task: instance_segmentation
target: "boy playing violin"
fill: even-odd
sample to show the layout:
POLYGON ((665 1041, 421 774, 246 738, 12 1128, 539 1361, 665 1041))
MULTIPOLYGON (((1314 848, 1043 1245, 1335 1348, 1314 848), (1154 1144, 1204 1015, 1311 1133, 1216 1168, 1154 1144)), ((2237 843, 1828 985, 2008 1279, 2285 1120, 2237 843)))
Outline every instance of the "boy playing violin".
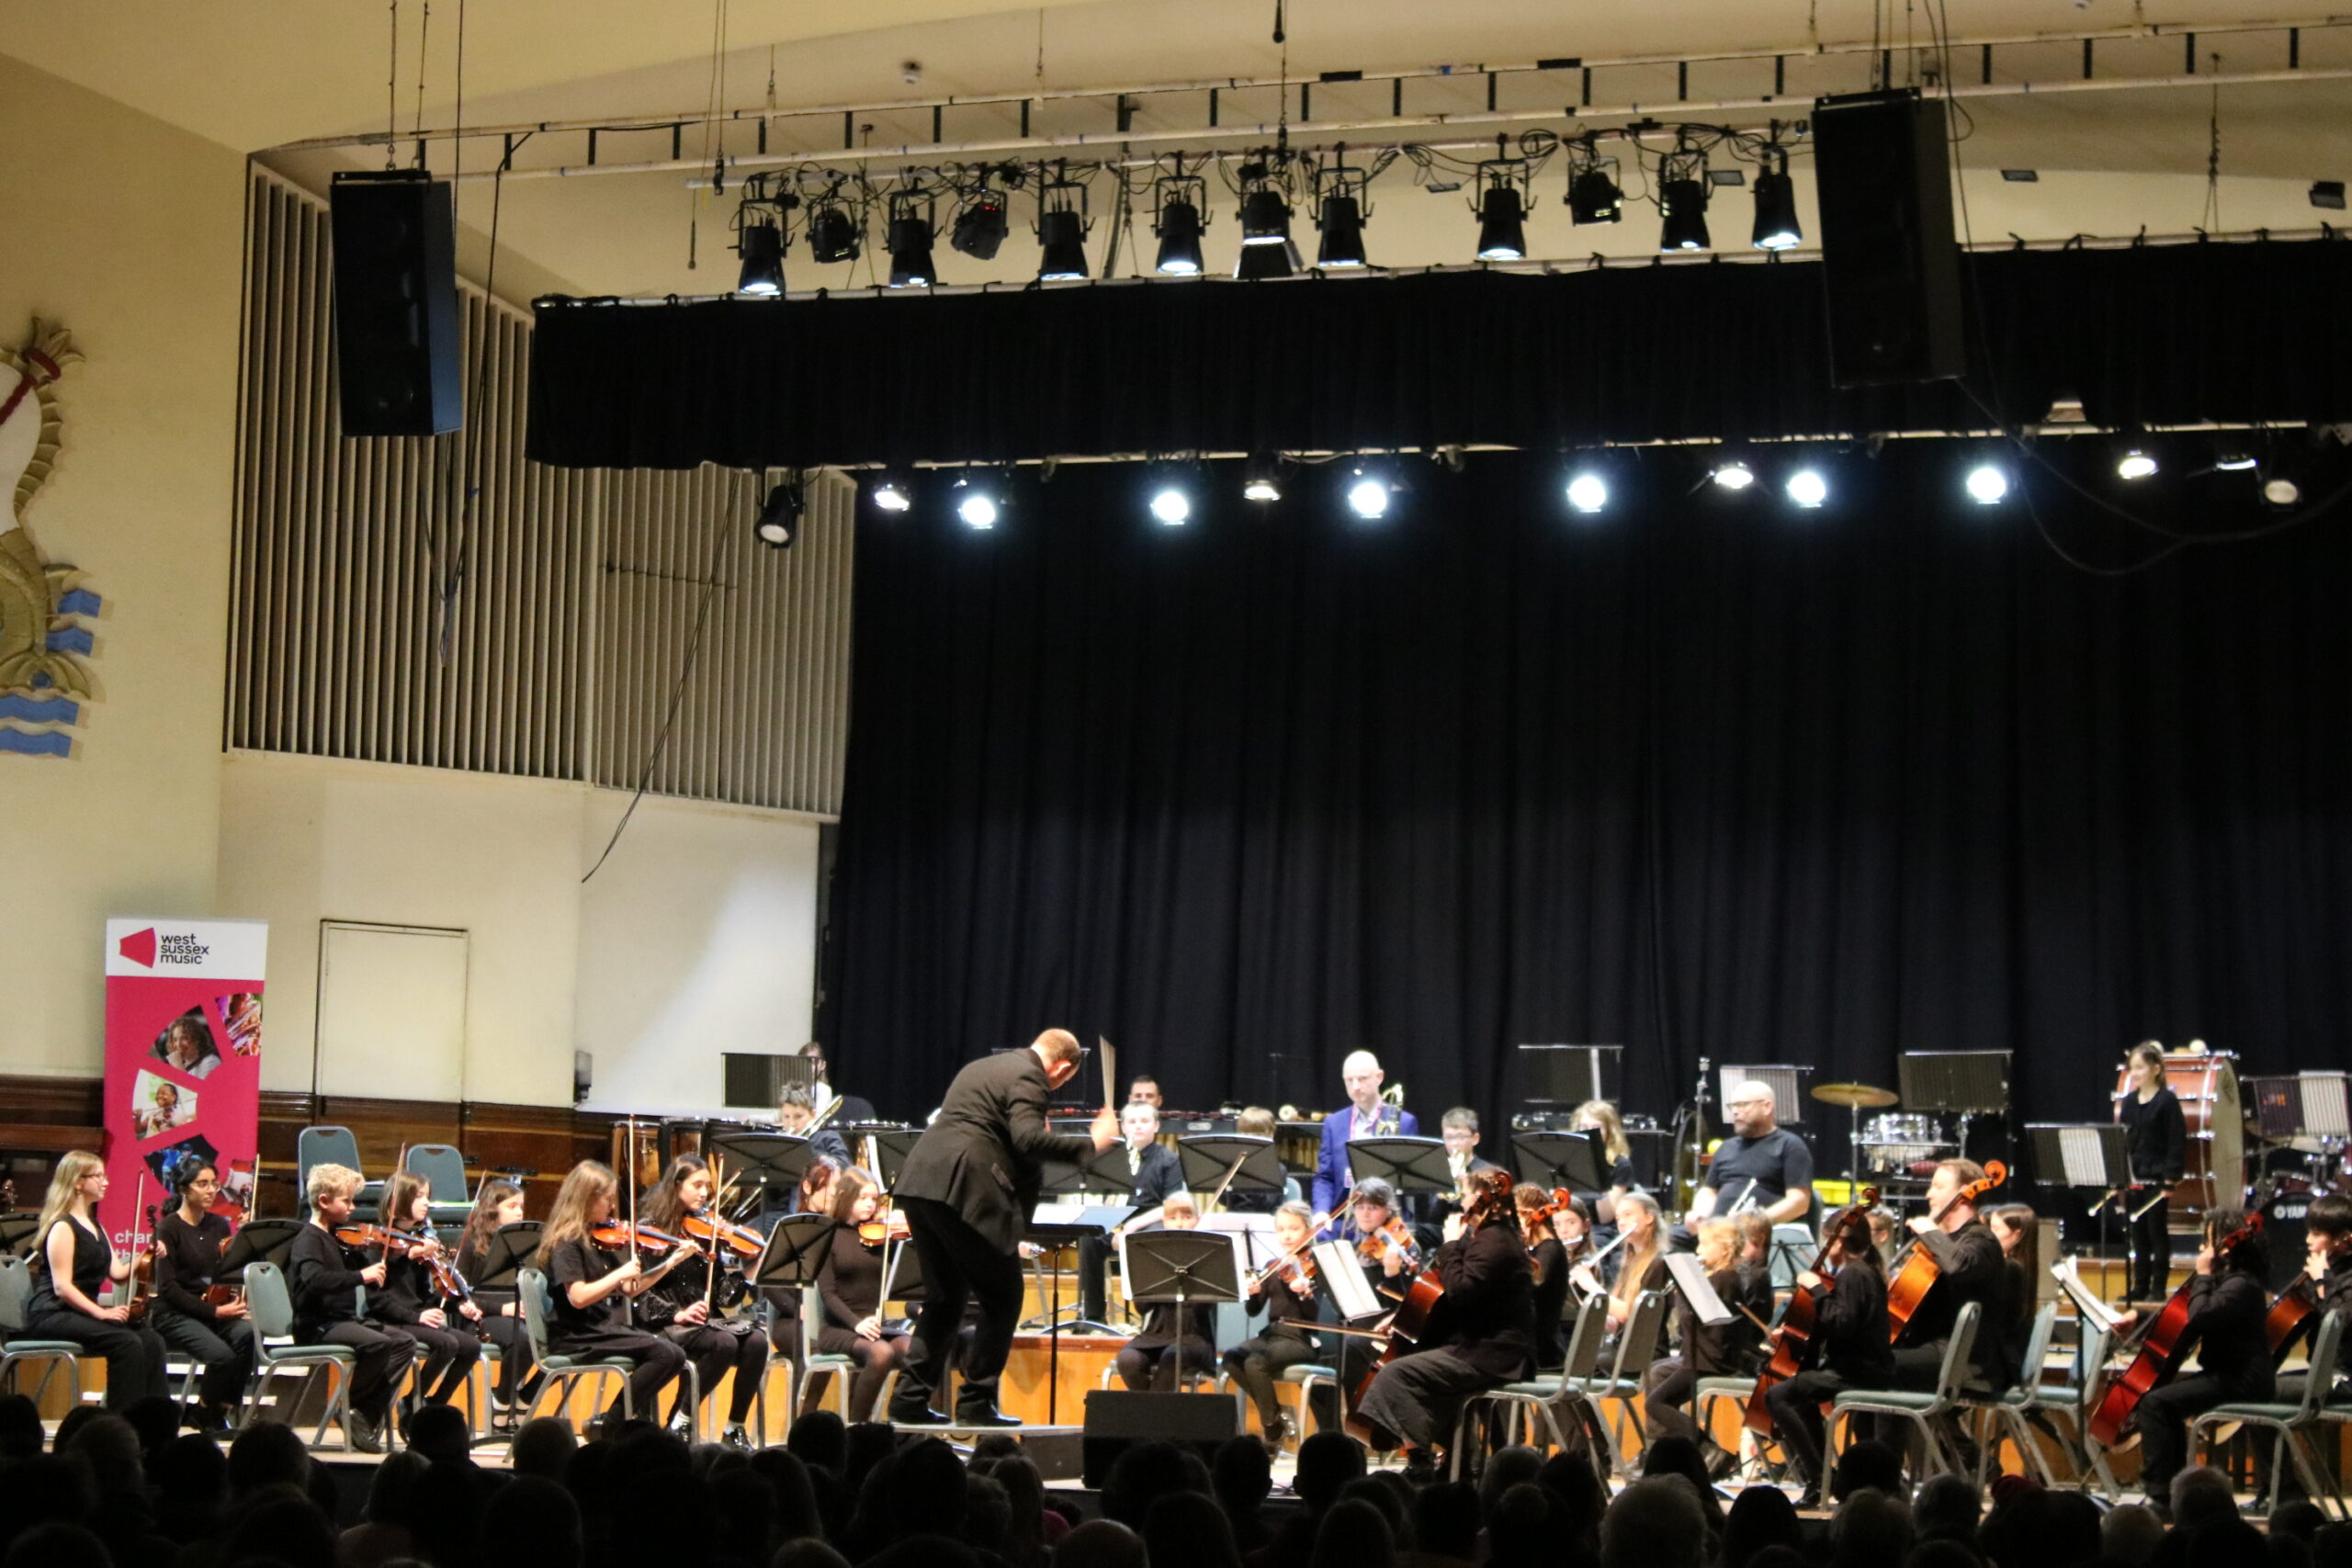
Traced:
POLYGON ((360 1309, 360 1291, 384 1287, 389 1269, 383 1260, 366 1262, 359 1249, 346 1247, 334 1233, 348 1225, 364 1179, 359 1172, 335 1163, 311 1167, 305 1190, 313 1213, 288 1247, 286 1274, 299 1339, 304 1344, 332 1344, 350 1348, 356 1355, 344 1425, 346 1445, 354 1451, 371 1454, 384 1452, 391 1402, 398 1382, 413 1355, 415 1339, 404 1330, 366 1318, 360 1309))

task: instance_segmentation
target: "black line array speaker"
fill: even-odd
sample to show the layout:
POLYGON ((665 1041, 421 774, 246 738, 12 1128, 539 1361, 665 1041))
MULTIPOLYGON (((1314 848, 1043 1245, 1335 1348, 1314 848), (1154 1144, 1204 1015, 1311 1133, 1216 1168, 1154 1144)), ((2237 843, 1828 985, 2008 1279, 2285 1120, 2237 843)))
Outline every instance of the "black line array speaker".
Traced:
POLYGON ((351 436, 430 435, 456 431, 463 420, 454 255, 453 209, 449 185, 417 170, 337 172, 331 185, 334 321, 343 433, 351 436))
POLYGON ((1839 387, 1917 382, 1959 377, 1966 369, 1960 260, 1953 226, 1946 104, 1906 89, 1816 99, 1812 121, 1833 382, 1839 387))
POLYGON ((1089 1489, 1101 1489, 1118 1458, 1131 1448, 1145 1442, 1167 1442, 1192 1449, 1211 1465, 1219 1444, 1241 1432, 1239 1404, 1231 1393, 1136 1393, 1097 1389, 1086 1394, 1083 1431, 1083 1483, 1089 1489))

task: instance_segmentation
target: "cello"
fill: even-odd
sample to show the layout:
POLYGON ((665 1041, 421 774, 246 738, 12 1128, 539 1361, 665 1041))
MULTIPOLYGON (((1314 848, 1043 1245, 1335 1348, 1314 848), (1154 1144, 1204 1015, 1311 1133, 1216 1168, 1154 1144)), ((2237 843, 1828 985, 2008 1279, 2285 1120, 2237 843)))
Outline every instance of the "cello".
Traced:
MULTIPOLYGON (((1371 1441, 1371 1426, 1355 1411, 1383 1367, 1430 1337, 1433 1317, 1444 1302, 1445 1289, 1433 1264, 1417 1274, 1384 1329, 1387 1341, 1381 1353, 1367 1369, 1350 1399, 1344 1428, 1361 1441, 1371 1441)), ((1510 1205, 1514 1183, 1508 1171, 1482 1173, 1479 1190, 1462 1210, 1464 1235, 1479 1228, 1498 1205, 1510 1205)))
MULTIPOLYGON (((1890 1343, 1899 1339, 1910 1320, 1940 1277, 1940 1265, 1930 1249, 1922 1244, 1924 1237, 1915 1237, 1886 1286, 1890 1343)), ((2004 1162, 1995 1159, 1986 1161, 1983 1179, 1964 1184, 1944 1205, 1928 1217, 1937 1229, 1945 1214, 1962 1202, 1972 1203, 2006 1181, 2008 1172, 2004 1162)))
MULTIPOLYGON (((2137 1327, 2138 1347, 2130 1364, 2108 1382, 2087 1424, 2088 1435, 2103 1448, 2113 1449, 2130 1425, 2143 1397, 2176 1375, 2182 1354, 2179 1342, 2191 1316, 2189 1297, 2198 1277, 2193 1273, 2158 1312, 2137 1327)), ((2259 1213, 2251 1213, 2238 1228, 2219 1242, 2213 1251, 2215 1269, 2224 1266, 2231 1256, 2262 1231, 2264 1222, 2259 1213)))
MULTIPOLYGON (((1747 1428, 1768 1438, 1773 1431, 1773 1421, 1765 1398, 1773 1388, 1804 1370, 1816 1322, 1819 1305, 1815 1293, 1800 1284, 1793 1289, 1777 1328, 1771 1331, 1772 1357, 1758 1375, 1744 1411, 1744 1423, 1747 1428)), ((1860 1226, 1860 1246, 1870 1246, 1866 1213, 1879 1202, 1879 1189, 1865 1185, 1852 1204, 1825 1229, 1824 1242, 1808 1272, 1819 1276, 1827 1262, 1829 1251, 1838 1237, 1860 1226)))

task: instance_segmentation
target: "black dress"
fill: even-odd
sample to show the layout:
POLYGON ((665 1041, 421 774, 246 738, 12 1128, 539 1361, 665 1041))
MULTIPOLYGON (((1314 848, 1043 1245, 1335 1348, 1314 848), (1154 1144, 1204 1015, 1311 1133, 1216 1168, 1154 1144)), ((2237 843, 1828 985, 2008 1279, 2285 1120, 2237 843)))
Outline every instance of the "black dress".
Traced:
POLYGON ((155 1229, 159 1253, 155 1267, 156 1301, 150 1319, 164 1343, 204 1367, 199 1397, 203 1404, 221 1410, 239 1403, 254 1363, 254 1330, 248 1318, 223 1318, 203 1297, 216 1276, 232 1232, 226 1217, 207 1212, 191 1226, 176 1208, 158 1218, 155 1229))
POLYGON ((1533 1335, 1533 1286, 1532 1264, 1516 1226, 1498 1221, 1440 1247, 1431 1265, 1445 1291, 1442 1319, 1451 1337, 1446 1342, 1392 1361, 1381 1368, 1358 1408, 1376 1437, 1390 1436, 1416 1448, 1430 1448, 1450 1438, 1457 1413, 1471 1395, 1523 1376, 1532 1363, 1533 1335))
POLYGON ((860 1369, 852 1381, 849 1401, 852 1421, 870 1419, 876 1400, 892 1368, 901 1359, 914 1354, 912 1336, 903 1327, 883 1325, 879 1339, 868 1339, 855 1333, 856 1325, 879 1313, 882 1303, 884 1247, 870 1248, 859 1240, 854 1227, 844 1224, 831 1234, 816 1284, 822 1310, 814 1338, 816 1350, 823 1354, 850 1356, 860 1369))
POLYGON ((164 1341, 147 1325, 108 1321, 92 1315, 58 1296, 48 1269, 47 1243, 56 1225, 70 1225, 73 1243, 71 1284, 94 1303, 109 1282, 115 1256, 107 1239, 91 1226, 67 1214, 57 1219, 36 1245, 32 1257, 35 1284, 28 1303, 24 1337, 69 1340, 105 1359, 107 1369, 107 1405, 118 1410, 146 1395, 166 1393, 164 1341))

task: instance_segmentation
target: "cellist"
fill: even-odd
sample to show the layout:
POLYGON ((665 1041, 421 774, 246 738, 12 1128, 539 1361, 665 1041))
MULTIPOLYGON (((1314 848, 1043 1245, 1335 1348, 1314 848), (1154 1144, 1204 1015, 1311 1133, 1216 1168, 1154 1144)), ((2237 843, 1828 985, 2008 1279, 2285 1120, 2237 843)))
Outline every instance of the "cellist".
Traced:
MULTIPOLYGON (((2267 1242, 2257 1228, 2249 1232, 2223 1257, 2217 1256, 2221 1239, 2247 1231, 2247 1215, 2234 1208, 2209 1210, 2192 1277, 2182 1289, 2187 1298, 2188 1320, 2173 1342, 2175 1364, 2195 1347, 2200 1371, 2160 1383, 2139 1399, 2132 1418, 2142 1438, 2142 1484, 2151 1506, 2170 1523, 2166 1506, 2171 1480, 2186 1461, 2188 1424, 2199 1414, 2225 1403, 2267 1402, 2273 1397, 2275 1375, 2264 1329, 2268 1305, 2267 1242)), ((2141 1314, 2135 1310, 2120 1315, 2120 1327, 2136 1324, 2141 1314)))
POLYGON ((1977 1377, 1990 1393, 1998 1393, 2014 1382, 2016 1352, 2009 1340, 2015 1316, 2010 1271, 2006 1268, 2001 1244, 1979 1213, 1968 1190, 1985 1179, 1985 1171, 1973 1160, 1947 1158, 1937 1165, 1927 1193, 1927 1213, 1907 1222, 1917 1246, 1931 1258, 1938 1273, 1895 1337, 1894 1387, 1917 1390, 1933 1389, 1959 1313, 1971 1301, 1981 1304, 1981 1317, 1971 1361, 1977 1377))
MULTIPOLYGON (((2311 1202, 2306 1218, 2307 1254, 2303 1272, 2318 1310, 2342 1316, 2352 1326, 2352 1197, 2339 1192, 2321 1196, 2311 1202)), ((2307 1373, 2278 1378, 2276 1398, 2282 1403, 2300 1401, 2305 1390, 2307 1373)), ((2352 1379, 2345 1376, 2339 1360, 2339 1372, 2328 1401, 2332 1404, 2352 1402, 2352 1379)), ((2282 1351, 2291 1343, 2291 1337, 2277 1348, 2282 1351)))
POLYGON ((1827 1277, 1807 1269, 1795 1282, 1815 1299, 1815 1321, 1808 1350, 1812 1365, 1771 1386, 1765 1398, 1775 1433, 1804 1485, 1799 1507, 1817 1506, 1821 1499, 1825 1432, 1821 1405, 1849 1388, 1886 1388, 1893 1371, 1883 1262, 1872 1242, 1865 1211, 1850 1208, 1837 1213, 1826 1227, 1821 1263, 1827 1277))

